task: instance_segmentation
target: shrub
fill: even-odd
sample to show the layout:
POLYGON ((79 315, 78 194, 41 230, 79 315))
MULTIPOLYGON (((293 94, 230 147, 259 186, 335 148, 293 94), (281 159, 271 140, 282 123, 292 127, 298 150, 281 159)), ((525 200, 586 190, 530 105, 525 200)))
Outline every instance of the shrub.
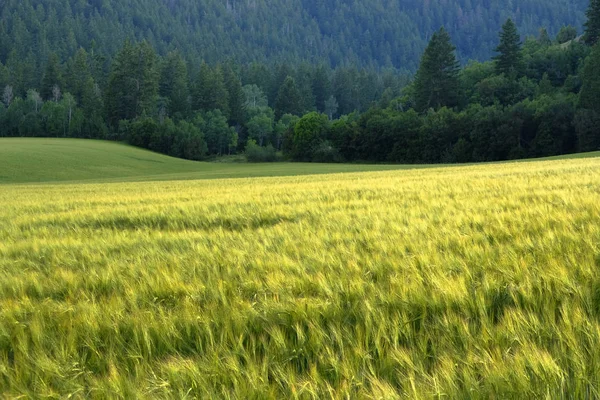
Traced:
POLYGON ((273 162, 277 161, 277 156, 276 149, 270 144, 265 147, 259 146, 254 140, 250 139, 247 144, 245 152, 246 158, 248 162, 273 162))

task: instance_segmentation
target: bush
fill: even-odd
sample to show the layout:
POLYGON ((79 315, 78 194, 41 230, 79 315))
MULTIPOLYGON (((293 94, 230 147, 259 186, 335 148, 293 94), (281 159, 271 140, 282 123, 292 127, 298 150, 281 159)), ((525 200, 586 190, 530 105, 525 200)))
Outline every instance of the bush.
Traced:
POLYGON ((312 156, 312 162, 329 163, 338 163, 343 161, 343 158, 338 150, 328 141, 324 141, 314 148, 312 156))
POLYGON ((277 154, 275 149, 270 143, 268 146, 264 147, 259 146, 254 140, 250 139, 247 144, 245 152, 246 158, 248 162, 273 162, 277 161, 277 154))

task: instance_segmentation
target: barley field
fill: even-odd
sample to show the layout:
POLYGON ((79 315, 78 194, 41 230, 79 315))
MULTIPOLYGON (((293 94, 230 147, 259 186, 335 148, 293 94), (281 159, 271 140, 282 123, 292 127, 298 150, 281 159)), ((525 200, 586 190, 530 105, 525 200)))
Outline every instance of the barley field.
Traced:
POLYGON ((0 398, 356 399, 439 398, 463 399, 552 398, 594 399, 600 397, 600 158, 576 159, 392 171, 265 178, 74 184, 0 185, 0 398))

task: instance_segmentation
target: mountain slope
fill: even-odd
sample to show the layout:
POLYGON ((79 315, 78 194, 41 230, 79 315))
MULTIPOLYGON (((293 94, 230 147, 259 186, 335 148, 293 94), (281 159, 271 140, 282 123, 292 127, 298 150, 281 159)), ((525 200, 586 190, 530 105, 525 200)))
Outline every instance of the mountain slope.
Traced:
POLYGON ((270 0, 138 0, 123 2, 112 0, 5 0, 0 8, 0 61, 6 64, 11 51, 15 50, 13 57, 25 58, 29 55, 45 55, 54 50, 64 59, 72 55, 78 47, 93 48, 110 58, 126 39, 146 39, 163 54, 178 47, 192 61, 206 60, 211 63, 232 57, 240 62, 286 60, 324 61, 335 66, 346 63, 379 66, 390 66, 411 71, 415 70, 423 48, 433 31, 444 25, 452 35, 461 59, 487 59, 495 46, 500 25, 507 17, 514 17, 523 35, 537 34, 539 27, 545 26, 551 35, 556 33, 563 24, 572 24, 581 28, 588 0, 524 0, 517 2, 504 2, 485 0, 371 0, 364 2, 353 0, 270 0))

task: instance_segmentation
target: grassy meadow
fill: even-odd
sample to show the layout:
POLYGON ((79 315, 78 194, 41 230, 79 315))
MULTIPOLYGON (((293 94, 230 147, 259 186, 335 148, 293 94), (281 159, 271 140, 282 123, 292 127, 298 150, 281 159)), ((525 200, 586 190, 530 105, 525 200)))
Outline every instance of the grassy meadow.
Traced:
POLYGON ((196 162, 170 157, 142 149, 113 142, 81 139, 33 138, 0 138, 0 184, 73 182, 73 183, 96 182, 105 183, 131 181, 184 180, 306 175, 313 174, 394 170, 427 167, 423 166, 351 164, 328 164, 284 163, 259 164, 211 162, 196 162))
MULTIPOLYGON (((557 398, 600 398, 600 158, 589 158, 423 169, 261 178, 95 183, 3 184, 0 193, 0 398, 110 398, 343 399, 450 398, 454 399, 557 398)), ((142 172, 122 179, 142 179, 142 172)), ((76 179, 93 179, 84 171, 76 179)))

